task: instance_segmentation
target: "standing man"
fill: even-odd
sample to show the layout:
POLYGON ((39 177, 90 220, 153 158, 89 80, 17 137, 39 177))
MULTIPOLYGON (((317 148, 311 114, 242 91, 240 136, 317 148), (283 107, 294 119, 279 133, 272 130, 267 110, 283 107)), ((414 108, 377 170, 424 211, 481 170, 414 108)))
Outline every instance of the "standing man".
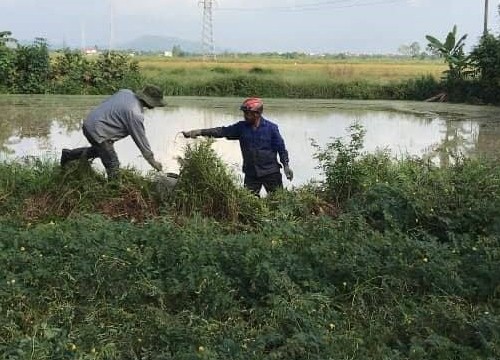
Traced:
POLYGON ((280 171, 281 167, 277 160, 277 154, 283 167, 286 178, 291 181, 293 178, 293 173, 289 166, 288 152, 277 125, 262 116, 263 110, 263 101, 259 98, 249 98, 244 101, 240 108, 243 112, 244 116, 244 121, 240 121, 230 126, 205 129, 192 130, 183 132, 184 137, 189 138, 195 138, 198 136, 203 136, 219 138, 224 137, 230 140, 239 140, 243 159, 244 186, 257 195, 258 195, 262 186, 269 193, 283 187, 282 176, 280 171))
POLYGON ((163 102, 163 93, 158 87, 151 85, 146 85, 143 89, 135 92, 127 89, 120 90, 103 102, 89 114, 83 124, 82 131, 91 146, 69 150, 63 148, 60 162, 63 168, 70 161, 82 158, 91 159, 99 157, 104 165, 109 179, 117 179, 120 164, 118 157, 113 146, 114 142, 130 135, 144 157, 155 170, 162 171, 162 164, 156 160, 146 137, 144 125, 144 108, 150 109, 167 105, 163 102))

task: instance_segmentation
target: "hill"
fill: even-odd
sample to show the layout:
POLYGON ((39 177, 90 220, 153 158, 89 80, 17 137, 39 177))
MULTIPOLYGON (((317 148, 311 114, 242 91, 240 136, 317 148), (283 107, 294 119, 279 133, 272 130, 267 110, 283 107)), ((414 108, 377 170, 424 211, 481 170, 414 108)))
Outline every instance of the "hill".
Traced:
POLYGON ((174 37, 170 37, 150 35, 145 35, 127 42, 117 45, 117 49, 122 49, 142 51, 160 51, 171 50, 173 46, 177 45, 181 47, 182 50, 189 52, 201 52, 202 47, 200 43, 198 42, 182 39, 174 37))

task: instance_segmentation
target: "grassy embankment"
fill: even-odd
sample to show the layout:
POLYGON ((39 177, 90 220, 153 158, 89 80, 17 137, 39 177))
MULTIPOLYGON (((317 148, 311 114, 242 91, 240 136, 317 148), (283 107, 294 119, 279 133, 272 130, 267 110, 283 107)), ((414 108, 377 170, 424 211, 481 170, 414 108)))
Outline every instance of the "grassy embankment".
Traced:
POLYGON ((486 160, 457 160, 455 165, 442 169, 413 158, 394 163, 385 155, 359 155, 362 132, 354 132, 350 143, 333 142, 316 153, 326 176, 323 183, 259 200, 238 188, 207 142, 187 149, 178 186, 172 194, 151 180, 126 171, 120 183, 108 183, 85 164, 77 164, 63 173, 55 164, 0 164, 0 352, 4 359, 337 359, 491 359, 500 358, 500 169, 486 160))
POLYGON ((441 88, 437 81, 445 67, 440 61, 368 60, 295 60, 271 59, 256 58, 252 59, 241 59, 223 58, 215 62, 204 62, 200 60, 184 60, 161 58, 144 57, 138 58, 141 71, 147 81, 156 83, 165 89, 167 95, 228 96, 242 96, 257 95, 265 97, 304 98, 332 98, 422 100, 434 95, 441 88))

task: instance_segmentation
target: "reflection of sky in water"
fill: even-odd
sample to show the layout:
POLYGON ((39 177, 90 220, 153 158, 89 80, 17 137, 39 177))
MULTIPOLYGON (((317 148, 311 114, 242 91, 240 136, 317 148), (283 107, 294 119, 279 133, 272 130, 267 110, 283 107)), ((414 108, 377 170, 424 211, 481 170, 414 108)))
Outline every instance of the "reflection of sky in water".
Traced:
MULTIPOLYGON (((264 116, 278 124, 290 154, 291 166, 295 173, 294 184, 300 184, 319 175, 316 162, 313 158, 314 148, 310 145, 313 138, 320 146, 326 143, 333 137, 346 137, 346 128, 357 121, 366 129, 365 151, 374 151, 378 148, 387 148, 395 156, 402 156, 407 154, 422 156, 429 153, 446 138, 461 136, 466 142, 474 144, 477 136, 477 122, 469 121, 455 121, 450 133, 450 124, 436 116, 424 118, 404 113, 377 111, 355 111, 331 109, 331 111, 311 114, 304 112, 281 112, 277 110, 266 112, 264 116)), ((178 172, 177 157, 182 155, 184 146, 194 140, 184 139, 179 131, 192 129, 228 125, 240 119, 241 113, 220 109, 213 109, 180 107, 178 108, 156 109, 146 112, 146 130, 152 149, 158 160, 162 162, 167 171, 178 172)), ((11 154, 3 154, 9 157, 36 156, 58 159, 62 148, 71 148, 87 146, 87 142, 80 130, 68 131, 55 119, 51 125, 48 137, 42 138, 11 136, 4 145, 11 154)), ((151 169, 129 136, 115 144, 122 166, 132 166, 142 171, 151 171, 151 169)), ((219 139, 214 144, 215 151, 240 174, 241 156, 238 142, 219 139)), ((101 161, 96 161, 98 167, 102 169, 101 161)))

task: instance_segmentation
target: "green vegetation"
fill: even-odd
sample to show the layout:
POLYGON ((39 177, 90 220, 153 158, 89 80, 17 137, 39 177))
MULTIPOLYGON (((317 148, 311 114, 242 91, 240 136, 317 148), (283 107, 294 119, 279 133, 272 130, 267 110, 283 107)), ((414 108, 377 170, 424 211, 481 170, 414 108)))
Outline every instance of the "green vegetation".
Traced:
POLYGON ((467 38, 467 34, 462 36, 461 38, 457 40, 457 26, 455 25, 450 33, 449 32, 444 43, 432 36, 428 35, 426 37, 429 42, 429 48, 438 53, 445 61, 448 64, 449 68, 444 74, 448 80, 452 80, 463 79, 467 74, 466 70, 469 64, 469 59, 464 53, 465 39, 467 38))
POLYGON ((148 80, 163 88, 167 96, 235 96, 244 97, 257 94, 262 97, 307 98, 330 99, 334 98, 367 99, 423 100, 430 97, 440 90, 440 86, 437 80, 430 76, 412 80, 382 84, 363 81, 338 82, 334 80, 312 76, 308 79, 287 79, 275 74, 248 72, 241 74, 231 74, 229 70, 227 74, 206 74, 200 77, 190 77, 191 81, 184 78, 176 80, 180 76, 172 77, 165 75, 148 80))
POLYGON ((348 359, 492 359, 500 357, 500 170, 494 161, 456 158, 448 168, 417 159, 391 160, 386 153, 367 155, 360 152, 364 129, 353 127, 348 143, 335 139, 324 147, 317 147, 317 159, 325 174, 324 182, 258 199, 233 184, 232 176, 212 151, 209 142, 201 142, 185 150, 177 189, 165 196, 152 178, 143 178, 127 169, 119 182, 108 183, 85 163, 75 164, 64 173, 56 165, 33 161, 22 165, 6 163, 0 165, 0 300, 0 351, 5 359, 348 359))
POLYGON ((500 36, 496 36, 489 34, 484 34, 478 45, 476 45, 470 55, 466 55, 463 49, 465 44, 466 34, 457 40, 457 28, 455 25, 453 30, 447 34, 446 40, 442 42, 431 36, 426 36, 429 41, 428 47, 440 55, 448 65, 449 69, 442 74, 444 74, 443 85, 446 89, 447 93, 446 95, 450 100, 458 102, 467 102, 500 104, 500 92, 499 88, 500 76, 500 36))
POLYGON ((174 207, 178 213, 187 216, 191 215, 196 212, 206 216, 211 216, 219 220, 230 222, 255 223, 259 221, 264 213, 264 206, 256 197, 249 192, 237 186, 235 176, 228 171, 224 163, 220 160, 211 146, 212 141, 207 141, 192 145, 187 145, 184 158, 180 159, 181 171, 174 195, 172 198, 174 207))
POLYGON ((50 88, 50 93, 76 94, 110 94, 121 88, 128 88, 135 89, 141 86, 141 77, 139 71, 138 63, 134 61, 126 55, 114 52, 101 54, 95 59, 85 57, 80 51, 71 51, 67 50, 62 53, 55 56, 52 63, 50 88))
POLYGON ((125 55, 113 52, 101 54, 95 59, 85 57, 81 52, 66 50, 51 57, 45 39, 37 38, 32 45, 17 45, 13 47, 8 47, 7 42, 15 43, 14 39, 9 38, 11 32, 0 32, 0 91, 14 93, 42 94, 46 93, 69 94, 104 94, 111 93, 121 88, 125 87, 134 89, 140 86, 141 80, 138 64, 125 55))
POLYGON ((479 74, 479 81, 469 91, 474 94, 480 93, 482 98, 486 101, 492 103, 498 103, 500 98, 500 36, 486 35, 481 39, 480 43, 473 51, 471 55, 471 61, 475 66, 479 74))

